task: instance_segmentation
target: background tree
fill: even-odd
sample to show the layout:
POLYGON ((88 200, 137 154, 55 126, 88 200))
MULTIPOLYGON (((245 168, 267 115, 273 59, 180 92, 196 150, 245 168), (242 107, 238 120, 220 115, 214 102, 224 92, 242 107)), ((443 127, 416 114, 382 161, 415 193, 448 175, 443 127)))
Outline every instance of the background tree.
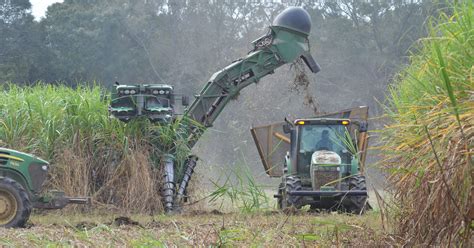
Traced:
POLYGON ((39 24, 33 21, 33 17, 30 12, 31 5, 28 0, 0 0, 0 82, 8 81, 21 82, 29 82, 34 81, 47 70, 41 62, 48 55, 44 48, 42 41, 43 34, 39 24))

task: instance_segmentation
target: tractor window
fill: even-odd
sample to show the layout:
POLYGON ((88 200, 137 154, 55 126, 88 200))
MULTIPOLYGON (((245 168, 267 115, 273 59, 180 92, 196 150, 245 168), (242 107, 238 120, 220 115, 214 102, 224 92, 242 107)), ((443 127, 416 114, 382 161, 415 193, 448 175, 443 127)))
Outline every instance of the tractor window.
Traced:
POLYGON ((337 150, 343 147, 343 142, 340 138, 345 136, 345 126, 341 125, 306 125, 302 127, 300 134, 300 152, 312 152, 320 150, 325 150, 337 152, 337 150))
POLYGON ((302 166, 302 169, 309 167, 312 154, 316 151, 324 150, 336 152, 342 158, 342 163, 349 164, 351 160, 351 156, 346 147, 346 143, 344 140, 346 136, 346 126, 334 124, 332 125, 306 125, 300 126, 299 144, 298 153, 298 166, 302 166))

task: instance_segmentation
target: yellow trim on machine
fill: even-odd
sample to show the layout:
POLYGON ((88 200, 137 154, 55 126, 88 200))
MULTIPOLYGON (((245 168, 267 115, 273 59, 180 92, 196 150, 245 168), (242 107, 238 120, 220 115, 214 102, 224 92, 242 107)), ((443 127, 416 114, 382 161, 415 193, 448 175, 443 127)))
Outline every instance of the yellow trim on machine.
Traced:
POLYGON ((0 158, 5 158, 14 160, 18 161, 23 162, 24 160, 18 157, 5 154, 1 154, 0 152, 0 158))

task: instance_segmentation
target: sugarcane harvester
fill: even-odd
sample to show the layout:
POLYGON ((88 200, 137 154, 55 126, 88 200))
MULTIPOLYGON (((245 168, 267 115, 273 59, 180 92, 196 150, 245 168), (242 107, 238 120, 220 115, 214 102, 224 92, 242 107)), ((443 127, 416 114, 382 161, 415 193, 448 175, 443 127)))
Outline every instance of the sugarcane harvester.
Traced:
MULTIPOLYGON (((193 147, 207 128, 211 127, 214 122, 230 100, 235 99, 241 90, 253 83, 257 83, 262 78, 273 73, 275 69, 285 64, 290 63, 301 58, 313 73, 319 72, 320 68, 311 55, 308 37, 311 29, 311 18, 305 10, 299 7, 289 7, 277 16, 268 30, 267 34, 252 42, 253 48, 246 56, 235 61, 212 76, 192 103, 185 111, 181 120, 182 126, 188 134, 187 141, 189 148, 193 147)), ((143 96, 155 104, 155 112, 147 105, 148 100, 136 101, 122 100, 129 98, 125 95, 125 89, 130 96, 131 87, 120 85, 116 90, 117 97, 113 99, 110 108, 110 113, 121 120, 128 121, 132 118, 140 116, 138 109, 143 109, 140 115, 153 116, 154 121, 163 122, 173 120, 172 105, 159 105, 167 102, 163 94, 154 95, 152 90, 147 89, 154 85, 143 86, 137 85, 138 90, 134 89, 135 93, 134 98, 143 96)), ((179 205, 185 195, 186 189, 197 162, 197 156, 190 155, 186 161, 184 176, 179 179, 175 178, 174 154, 165 154, 164 159, 164 182, 162 190, 162 197, 165 210, 169 212, 179 205)), ((170 88, 168 95, 174 94, 170 88)), ((157 89, 159 94, 165 90, 157 89)))

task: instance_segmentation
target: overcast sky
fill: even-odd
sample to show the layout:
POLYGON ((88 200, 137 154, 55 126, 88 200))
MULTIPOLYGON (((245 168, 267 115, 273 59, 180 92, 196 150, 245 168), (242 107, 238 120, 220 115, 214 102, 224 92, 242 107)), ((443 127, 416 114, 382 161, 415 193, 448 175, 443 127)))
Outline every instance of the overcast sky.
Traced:
POLYGON ((63 0, 30 0, 30 1, 32 5, 32 13, 36 20, 38 20, 43 17, 44 17, 48 6, 54 3, 59 2, 63 2, 63 0))

